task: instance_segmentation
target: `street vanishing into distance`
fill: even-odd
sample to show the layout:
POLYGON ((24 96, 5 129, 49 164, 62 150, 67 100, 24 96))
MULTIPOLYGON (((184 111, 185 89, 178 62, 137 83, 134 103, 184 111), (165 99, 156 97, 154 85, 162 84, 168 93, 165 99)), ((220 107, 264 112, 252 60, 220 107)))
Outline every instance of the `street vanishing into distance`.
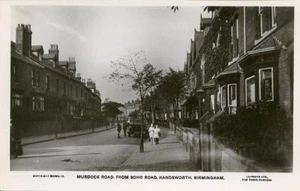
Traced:
POLYGON ((176 138, 173 132, 166 128, 161 128, 162 136, 159 145, 151 145, 147 139, 145 142, 145 153, 139 153, 139 137, 126 137, 122 134, 121 138, 117 138, 117 130, 114 128, 105 131, 78 136, 31 144, 23 146, 24 154, 16 159, 11 159, 11 170, 18 171, 45 171, 49 170, 53 171, 197 171, 189 162, 188 154, 185 149, 176 138))

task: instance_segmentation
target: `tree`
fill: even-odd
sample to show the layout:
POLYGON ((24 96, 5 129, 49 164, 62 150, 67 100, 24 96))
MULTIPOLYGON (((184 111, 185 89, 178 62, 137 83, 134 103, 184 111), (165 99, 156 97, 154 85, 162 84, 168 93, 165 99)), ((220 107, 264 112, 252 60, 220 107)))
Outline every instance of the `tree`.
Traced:
POLYGON ((179 7, 177 6, 171 6, 171 10, 173 10, 175 12, 179 10, 179 7))
POLYGON ((131 117, 133 119, 137 119, 139 117, 139 113, 141 113, 137 110, 133 110, 135 111, 130 112, 129 117, 131 117))
POLYGON ((153 112, 153 110, 159 110, 169 114, 170 110, 169 112, 170 105, 173 105, 173 108, 177 110, 179 105, 179 101, 184 94, 185 88, 185 75, 183 71, 176 71, 171 68, 169 68, 169 70, 167 74, 162 78, 159 84, 155 90, 154 91, 151 97, 147 98, 147 104, 149 109, 153 112))
POLYGON ((140 141, 140 152, 144 152, 143 138, 144 126, 144 101, 146 96, 157 86, 162 74, 162 70, 157 70, 146 58, 143 51, 135 53, 131 53, 127 56, 111 62, 111 67, 113 68, 113 72, 109 76, 109 80, 113 81, 122 86, 126 83, 129 84, 130 89, 136 92, 140 99, 141 103, 141 110, 140 110, 142 118, 141 134, 140 141))
POLYGON ((103 107, 102 109, 103 113, 106 117, 110 119, 111 123, 111 125, 114 121, 117 115, 122 114, 120 113, 124 113, 118 108, 125 106, 123 104, 111 101, 107 101, 109 102, 103 103, 103 107))

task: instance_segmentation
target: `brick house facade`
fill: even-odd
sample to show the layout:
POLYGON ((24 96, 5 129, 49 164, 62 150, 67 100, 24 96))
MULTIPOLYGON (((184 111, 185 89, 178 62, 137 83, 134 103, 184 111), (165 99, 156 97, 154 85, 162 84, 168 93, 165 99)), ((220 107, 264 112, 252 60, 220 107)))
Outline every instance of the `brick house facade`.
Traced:
MULTIPOLYGON (((220 111, 225 111, 234 115, 240 106, 246 106, 260 100, 271 101, 282 107, 291 117, 293 114, 293 58, 294 50, 293 46, 294 30, 294 8, 290 7, 206 7, 206 11, 211 14, 211 18, 200 18, 200 29, 199 33, 204 33, 200 37, 196 35, 191 42, 191 51, 187 59, 189 65, 185 67, 187 79, 192 79, 197 83, 193 86, 189 86, 186 103, 191 99, 196 96, 198 100, 196 107, 192 107, 200 114, 198 118, 191 116, 184 116, 187 118, 199 119, 204 113, 209 112, 213 115, 220 111)), ((187 111, 189 106, 184 104, 187 111)))
POLYGON ((40 45, 32 45, 31 42, 32 34, 30 25, 18 24, 16 31, 16 42, 11 42, 11 110, 13 116, 13 111, 19 108, 34 117, 35 115, 42 116, 50 113, 60 115, 67 115, 71 117, 75 117, 92 116, 101 111, 101 100, 99 91, 96 90, 96 86, 90 87, 83 83, 81 77, 75 77, 76 69, 76 63, 75 58, 71 58, 67 61, 59 61, 59 54, 58 45, 54 44, 51 45, 48 54, 44 54, 44 48, 40 45))

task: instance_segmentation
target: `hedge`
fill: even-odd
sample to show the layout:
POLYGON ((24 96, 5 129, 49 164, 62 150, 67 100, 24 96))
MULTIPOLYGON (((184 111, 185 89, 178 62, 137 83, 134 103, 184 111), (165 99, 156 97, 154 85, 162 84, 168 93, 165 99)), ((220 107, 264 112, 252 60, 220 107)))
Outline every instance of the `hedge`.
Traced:
POLYGON ((285 114, 284 110, 281 109, 272 102, 265 102, 261 101, 249 107, 240 107, 236 115, 231 115, 225 112, 220 116, 215 119, 213 133, 220 142, 246 157, 255 159, 259 161, 267 161, 268 163, 281 164, 291 164, 292 160, 293 144, 293 119, 285 114))

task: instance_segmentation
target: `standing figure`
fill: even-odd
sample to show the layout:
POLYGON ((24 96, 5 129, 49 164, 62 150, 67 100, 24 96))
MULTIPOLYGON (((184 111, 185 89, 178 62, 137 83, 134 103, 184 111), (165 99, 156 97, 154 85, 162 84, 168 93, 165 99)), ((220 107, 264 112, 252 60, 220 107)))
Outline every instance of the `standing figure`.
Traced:
POLYGON ((19 156, 23 155, 22 142, 21 144, 22 133, 24 126, 26 116, 24 114, 21 110, 22 109, 18 107, 14 109, 12 113, 11 128, 11 155, 14 155, 15 159, 16 158, 19 156))
POLYGON ((122 138, 120 136, 121 128, 122 130, 120 123, 117 124, 118 138, 122 138))
POLYGON ((152 123, 148 130, 149 132, 149 137, 152 145, 153 143, 154 145, 154 128, 152 123))
POLYGON ((124 138, 125 137, 126 137, 127 128, 127 124, 126 121, 123 125, 124 138))
POLYGON ((160 131, 160 127, 159 129, 158 125, 156 125, 154 131, 154 136, 155 144, 159 144, 160 131))

